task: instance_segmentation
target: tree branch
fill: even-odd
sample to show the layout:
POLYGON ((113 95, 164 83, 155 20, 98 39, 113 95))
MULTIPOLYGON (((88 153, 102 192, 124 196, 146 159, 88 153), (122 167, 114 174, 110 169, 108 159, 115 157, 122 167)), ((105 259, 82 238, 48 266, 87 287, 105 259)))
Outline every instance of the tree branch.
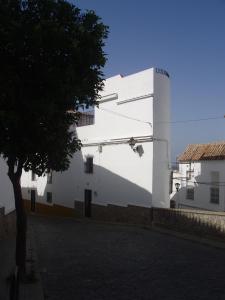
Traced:
POLYGON ((18 162, 17 170, 15 174, 17 178, 20 178, 22 174, 23 167, 25 160, 21 158, 20 158, 18 162))

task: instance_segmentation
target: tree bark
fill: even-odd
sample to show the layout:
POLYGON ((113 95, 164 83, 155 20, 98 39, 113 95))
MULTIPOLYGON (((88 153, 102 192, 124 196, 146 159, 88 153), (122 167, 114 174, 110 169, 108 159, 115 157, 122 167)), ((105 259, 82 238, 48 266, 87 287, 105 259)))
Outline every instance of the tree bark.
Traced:
POLYGON ((16 261, 16 266, 18 267, 19 277, 22 278, 26 275, 26 241, 27 223, 27 219, 22 197, 22 193, 20 181, 22 170, 23 169, 18 166, 17 168, 17 172, 14 172, 14 166, 9 166, 9 170, 8 175, 11 181, 13 186, 15 202, 16 212, 16 230, 17 228, 16 237, 16 251, 15 255, 16 261))

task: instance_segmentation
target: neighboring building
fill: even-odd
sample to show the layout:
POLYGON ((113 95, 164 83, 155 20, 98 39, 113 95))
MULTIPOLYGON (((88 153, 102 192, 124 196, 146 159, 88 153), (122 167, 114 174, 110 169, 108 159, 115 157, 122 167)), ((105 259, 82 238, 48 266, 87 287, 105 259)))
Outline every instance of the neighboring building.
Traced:
POLYGON ((47 181, 47 176, 38 178, 30 173, 23 173, 21 182, 23 187, 23 197, 28 200, 32 199, 32 209, 39 203, 53 207, 59 205, 81 211, 88 217, 93 213, 98 214, 101 209, 110 208, 130 208, 169 207, 169 171, 170 149, 170 131, 169 127, 170 115, 170 82, 168 73, 160 69, 153 68, 124 77, 117 75, 106 80, 99 104, 99 108, 95 108, 94 114, 89 112, 84 113, 76 129, 77 133, 83 144, 82 150, 74 154, 69 170, 62 173, 52 173, 51 183, 47 181))
POLYGON ((180 183, 179 192, 171 194, 171 199, 175 200, 177 204, 177 207, 186 208, 196 208, 217 211, 225 211, 225 142, 215 142, 217 143, 201 144, 193 144, 188 146, 182 154, 178 157, 179 167, 179 172, 173 174, 174 182, 180 183))
POLYGON ((4 211, 6 215, 14 210, 15 210, 15 205, 13 189, 12 184, 7 174, 8 172, 8 168, 6 163, 1 157, 0 160, 0 207, 4 207, 4 211))

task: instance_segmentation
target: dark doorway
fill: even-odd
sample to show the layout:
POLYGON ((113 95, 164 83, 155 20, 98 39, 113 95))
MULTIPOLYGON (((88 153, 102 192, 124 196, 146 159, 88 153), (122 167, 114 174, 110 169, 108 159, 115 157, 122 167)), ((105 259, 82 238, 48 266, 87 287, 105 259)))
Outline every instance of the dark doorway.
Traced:
POLYGON ((35 211, 35 206, 36 198, 36 194, 35 190, 31 190, 31 211, 35 211))
POLYGON ((85 210, 84 214, 85 212, 85 217, 86 217, 90 218, 91 216, 91 208, 92 194, 92 190, 85 189, 85 210))

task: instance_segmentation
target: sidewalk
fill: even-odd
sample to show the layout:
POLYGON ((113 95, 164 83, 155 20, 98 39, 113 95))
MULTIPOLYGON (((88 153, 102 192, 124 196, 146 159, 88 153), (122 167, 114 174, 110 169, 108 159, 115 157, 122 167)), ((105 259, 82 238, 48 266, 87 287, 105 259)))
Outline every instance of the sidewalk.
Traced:
MULTIPOLYGON (((41 280, 37 262, 37 257, 35 247, 35 242, 32 233, 32 226, 28 222, 27 243, 27 273, 32 274, 35 279, 34 283, 20 283, 19 290, 19 300, 44 300, 41 280)), ((10 281, 6 278, 15 271, 15 236, 7 239, 0 240, 0 260, 1 258, 0 265, 0 300, 9 300, 10 281)))
POLYGON ((27 241, 27 273, 32 275, 31 276, 35 279, 33 283, 20 283, 20 289, 19 300, 44 300, 44 296, 43 292, 41 279, 39 271, 38 264, 36 249, 35 243, 32 226, 33 225, 29 224, 29 220, 28 220, 27 241))
POLYGON ((0 298, 1 300, 5 300, 9 299, 9 287, 10 289, 9 281, 7 281, 7 278, 12 272, 15 268, 15 237, 11 237, 7 239, 1 239, 0 242, 0 298))

